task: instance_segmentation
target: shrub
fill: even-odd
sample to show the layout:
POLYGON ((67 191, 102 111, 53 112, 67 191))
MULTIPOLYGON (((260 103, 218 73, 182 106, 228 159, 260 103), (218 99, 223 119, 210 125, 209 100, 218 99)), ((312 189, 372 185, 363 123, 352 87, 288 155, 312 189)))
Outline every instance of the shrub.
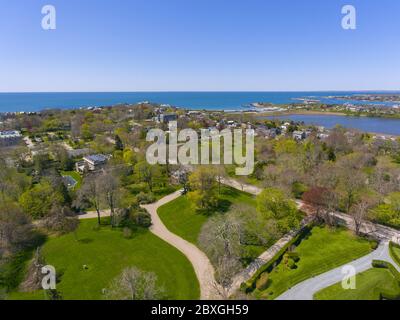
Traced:
POLYGON ((307 190, 307 186, 300 182, 294 182, 292 186, 292 192, 294 196, 296 199, 300 199, 302 196, 307 190))
POLYGON ((398 256, 394 250, 394 248, 399 248, 400 250, 400 245, 397 244, 393 242, 390 242, 389 247, 389 251, 392 258, 400 267, 400 256, 398 256))
POLYGON ((131 192, 135 194, 143 193, 143 190, 148 191, 148 187, 147 184, 143 183, 139 183, 137 184, 133 184, 128 187, 131 192))
POLYGON ((249 293, 253 291, 255 287, 256 282, 262 273, 267 272, 271 272, 275 265, 281 261, 283 256, 292 245, 298 245, 309 233, 313 226, 312 224, 306 226, 289 242, 280 250, 277 252, 273 258, 261 267, 258 270, 248 281, 242 283, 241 288, 244 292, 249 293))
POLYGON ((137 226, 143 227, 146 228, 150 227, 152 223, 150 214, 144 209, 143 209, 139 207, 135 207, 137 208, 132 208, 130 213, 129 216, 129 220, 137 226))
POLYGON ((267 289, 269 282, 269 274, 266 272, 264 272, 256 282, 256 288, 261 291, 267 289))
POLYGON ((379 243, 377 241, 371 240, 373 241, 370 241, 371 248, 372 250, 376 250, 378 247, 379 243))
POLYGON ((297 263, 300 259, 299 254, 296 252, 288 252, 288 257, 293 260, 293 261, 297 263))
POLYGON ((293 259, 289 258, 287 262, 287 266, 291 269, 296 269, 297 267, 295 261, 293 259))
POLYGON ((123 230, 123 237, 127 239, 130 239, 132 236, 132 230, 130 228, 126 227, 124 227, 123 230))
POLYGON ((156 199, 152 193, 148 193, 140 192, 136 197, 139 204, 147 204, 155 202, 156 199))

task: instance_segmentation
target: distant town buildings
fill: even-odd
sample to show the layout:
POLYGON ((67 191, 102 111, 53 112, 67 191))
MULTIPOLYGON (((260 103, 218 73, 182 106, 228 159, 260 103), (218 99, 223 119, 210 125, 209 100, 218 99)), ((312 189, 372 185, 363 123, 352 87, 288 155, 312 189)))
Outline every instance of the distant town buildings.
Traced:
POLYGON ((21 141, 22 137, 22 135, 20 131, 16 131, 15 130, 11 131, 0 131, 0 146, 12 146, 17 144, 21 141))
POLYGON ((306 133, 303 131, 294 131, 293 134, 293 139, 294 139, 298 141, 300 141, 306 138, 306 133))

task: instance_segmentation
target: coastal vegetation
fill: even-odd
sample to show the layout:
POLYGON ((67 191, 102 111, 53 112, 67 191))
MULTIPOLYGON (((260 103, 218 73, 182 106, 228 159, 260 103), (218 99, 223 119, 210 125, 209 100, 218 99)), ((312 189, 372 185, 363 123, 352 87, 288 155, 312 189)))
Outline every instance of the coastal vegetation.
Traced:
POLYGON ((162 221, 170 231, 195 245, 207 255, 215 270, 215 278, 226 294, 230 291, 233 277, 287 233, 298 230, 305 215, 297 210, 296 199, 308 204, 307 218, 318 224, 307 237, 284 248, 275 266, 269 265, 259 272, 248 288, 254 298, 273 299, 294 284, 367 253, 371 250, 370 243, 362 238, 362 223, 369 221, 399 229, 400 140, 345 129, 339 126, 329 130, 296 122, 287 122, 276 119, 261 119, 249 114, 232 114, 220 112, 195 112, 147 103, 78 110, 48 110, 38 113, 9 115, 5 129, 20 129, 23 139, 14 146, 3 148, 0 158, 0 285, 2 292, 11 298, 104 299, 108 297, 103 291, 112 288, 124 274, 134 283, 137 279, 147 279, 155 292, 166 292, 165 298, 199 298, 198 282, 189 261, 176 250, 148 232, 152 222, 149 213, 140 205, 152 203, 182 188, 183 195, 161 207, 158 212, 162 221), (168 130, 168 123, 162 120, 165 115, 177 120, 178 128, 213 129, 253 128, 255 132, 255 170, 249 177, 235 176, 235 165, 203 166, 187 166, 172 164, 149 165, 146 160, 146 133, 153 128, 168 130), (60 269, 59 292, 52 292, 50 297, 39 290, 23 290, 36 272, 31 262, 43 259, 60 269), (342 229, 336 229, 337 222, 330 214, 333 210, 349 215, 355 224, 354 234, 342 229), (71 287, 78 285, 67 270, 78 270, 87 288, 80 293, 71 287), (246 193, 245 183, 255 185, 260 189, 257 196, 246 193), (231 177, 241 191, 223 185, 231 177), (84 212, 95 219, 86 221, 77 219, 84 212), (115 252, 123 245, 128 245, 119 256, 115 252), (98 251, 104 241, 105 252, 98 251), (145 251, 155 253, 144 257, 145 251), (159 265, 169 266, 160 271, 159 265))

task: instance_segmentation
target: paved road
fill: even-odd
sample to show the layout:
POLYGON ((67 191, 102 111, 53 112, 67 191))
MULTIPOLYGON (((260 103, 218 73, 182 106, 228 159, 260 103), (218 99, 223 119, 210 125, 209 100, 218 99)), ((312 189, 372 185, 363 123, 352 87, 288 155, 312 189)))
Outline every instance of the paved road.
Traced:
MULTIPOLYGON (((216 288, 214 276, 214 269, 206 255, 194 245, 174 234, 168 230, 159 217, 156 210, 161 206, 176 199, 182 194, 178 191, 163 198, 155 203, 141 206, 151 214, 153 224, 150 229, 153 233, 179 250, 187 257, 192 264, 200 284, 201 295, 201 299, 215 299, 219 298, 218 289, 216 288)), ((297 285, 279 297, 278 299, 286 299, 294 300, 298 299, 302 300, 312 299, 314 293, 328 286, 336 283, 342 280, 341 267, 323 274, 319 276, 305 281, 297 285)), ((357 272, 361 272, 370 268, 372 260, 377 259, 388 261, 397 266, 392 260, 388 253, 387 244, 387 240, 396 240, 395 236, 400 235, 399 231, 370 223, 367 223, 364 227, 368 234, 375 234, 386 241, 379 248, 372 253, 353 262, 357 272)), ((240 284, 250 278, 260 267, 271 259, 277 251, 289 241, 297 233, 293 232, 286 235, 273 246, 263 253, 247 268, 234 277, 234 283, 230 292, 232 294, 235 290, 239 289, 240 284)), ((241 183, 233 179, 227 178, 221 183, 254 195, 257 195, 263 190, 258 187, 241 183)), ((349 216, 339 213, 332 213, 336 218, 341 218, 346 226, 352 229, 352 220, 349 216)), ((81 219, 96 218, 97 212, 89 212, 78 217, 81 219)), ((101 216, 110 216, 109 210, 101 211, 101 216)), ((302 201, 296 201, 300 209, 305 205, 302 201)))
MULTIPOLYGON (((95 211, 90 211, 83 214, 80 214, 78 217, 78 219, 88 219, 97 218, 98 216, 97 212, 95 211)), ((109 211, 111 210, 101 210, 100 212, 100 216, 103 217, 109 217, 111 212, 109 211)))
MULTIPOLYGON (((310 279, 303 281, 287 291, 277 298, 277 300, 312 300, 315 293, 325 288, 342 281, 344 276, 342 273, 343 266, 337 268, 310 279)), ((389 254, 388 242, 382 242, 376 250, 370 254, 347 264, 354 267, 357 274, 372 268, 372 260, 383 260, 392 263, 400 272, 400 267, 393 261, 389 254)))

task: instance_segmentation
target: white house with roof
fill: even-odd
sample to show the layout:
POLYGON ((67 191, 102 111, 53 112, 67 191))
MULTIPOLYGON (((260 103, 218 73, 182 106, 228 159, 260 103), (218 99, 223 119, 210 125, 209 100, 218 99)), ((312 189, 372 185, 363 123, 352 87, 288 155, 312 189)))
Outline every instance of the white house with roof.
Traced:
POLYGON ((17 144, 21 141, 22 137, 22 135, 20 131, 13 130, 11 131, 0 131, 0 146, 12 146, 17 144))
POLYGON ((298 141, 300 141, 306 138, 306 133, 303 131, 294 131, 293 134, 293 138, 298 141))
POLYGON ((90 171, 95 171, 100 169, 107 163, 108 159, 109 158, 105 155, 100 154, 97 154, 93 155, 85 156, 82 161, 77 162, 76 165, 76 171, 83 173, 90 171))

